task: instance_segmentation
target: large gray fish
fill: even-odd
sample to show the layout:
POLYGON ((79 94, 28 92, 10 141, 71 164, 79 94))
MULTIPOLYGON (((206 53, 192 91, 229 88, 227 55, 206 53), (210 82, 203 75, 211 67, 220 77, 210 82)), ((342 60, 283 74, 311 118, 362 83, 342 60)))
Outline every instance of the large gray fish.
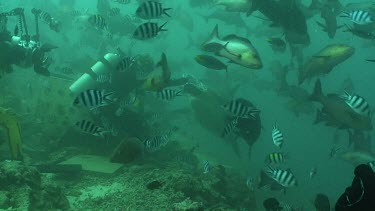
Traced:
POLYGON ((318 113, 316 122, 325 122, 329 126, 333 126, 342 129, 350 128, 354 129, 363 130, 371 130, 373 126, 370 117, 359 114, 352 109, 338 94, 332 94, 324 95, 322 91, 321 85, 321 81, 318 79, 315 84, 314 91, 310 98, 311 100, 319 102, 323 105, 323 109, 320 111, 318 113))
POLYGON ((338 26, 336 16, 332 8, 327 7, 323 7, 321 13, 321 17, 324 19, 325 23, 317 22, 317 23, 321 28, 322 26, 323 31, 327 32, 328 35, 332 40, 335 36, 337 28, 338 29, 342 27, 343 26, 338 26))
POLYGON ((195 61, 201 65, 209 69, 220 70, 226 70, 227 72, 227 65, 222 62, 214 57, 213 56, 205 55, 198 55, 195 57, 195 61))
POLYGON ((257 51, 249 40, 247 39, 233 34, 225 36, 223 39, 220 39, 218 33, 218 25, 216 25, 210 36, 207 41, 202 44, 202 49, 209 52, 213 52, 217 55, 228 59, 232 62, 251 69, 259 69, 263 66, 259 55, 257 51))

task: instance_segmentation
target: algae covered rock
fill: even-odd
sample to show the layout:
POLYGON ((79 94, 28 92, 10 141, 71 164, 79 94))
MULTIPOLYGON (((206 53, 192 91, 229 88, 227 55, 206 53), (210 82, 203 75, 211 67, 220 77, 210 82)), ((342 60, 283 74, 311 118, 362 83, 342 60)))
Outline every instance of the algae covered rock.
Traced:
POLYGON ((10 162, 0 162, 0 209, 7 209, 11 207, 18 210, 65 210, 69 209, 69 204, 67 199, 61 189, 53 184, 43 184, 41 175, 35 167, 28 166, 21 162, 15 161, 10 162))
POLYGON ((173 211, 203 211, 204 209, 203 204, 201 203, 191 201, 189 198, 188 198, 183 201, 179 203, 175 203, 174 206, 173 211))

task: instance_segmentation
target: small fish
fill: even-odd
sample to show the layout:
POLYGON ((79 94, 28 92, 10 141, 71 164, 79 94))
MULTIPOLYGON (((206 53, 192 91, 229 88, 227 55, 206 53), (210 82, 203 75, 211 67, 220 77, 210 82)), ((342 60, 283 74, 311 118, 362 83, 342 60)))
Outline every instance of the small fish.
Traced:
POLYGON ((131 3, 131 0, 114 0, 114 2, 125 5, 131 3))
POLYGON ((158 135, 146 140, 144 143, 147 151, 152 152, 159 150, 163 147, 166 146, 169 141, 169 134, 165 134, 167 135, 158 135))
POLYGON ((183 90, 164 89, 163 90, 156 93, 156 97, 163 100, 168 100, 166 101, 172 100, 176 97, 178 96, 182 96, 181 93, 183 90))
POLYGON ((267 172, 271 178, 284 187, 295 187, 298 185, 295 177, 291 171, 291 170, 272 169, 270 166, 267 172))
POLYGON ((220 70, 225 70, 227 71, 228 66, 219 60, 212 56, 206 55, 198 55, 195 57, 195 61, 199 64, 209 69, 220 70))
POLYGON ((375 59, 368 59, 365 61, 371 62, 375 62, 375 59))
POLYGON ((203 173, 206 174, 210 172, 211 168, 210 163, 208 161, 204 161, 203 164, 203 171, 204 169, 203 173))
POLYGON ((370 107, 366 100, 362 97, 358 95, 352 95, 345 91, 345 94, 340 96, 341 98, 345 100, 346 104, 352 108, 355 112, 361 115, 368 116, 370 116, 370 107))
POLYGON ((272 139, 274 144, 281 149, 282 145, 283 145, 284 139, 282 132, 278 129, 277 125, 275 122, 272 132, 272 139))
POLYGON ((136 12, 136 16, 143 19, 147 19, 160 18, 163 14, 169 17, 171 16, 166 12, 172 8, 163 8, 162 4, 158 2, 154 1, 148 1, 143 3, 137 8, 136 12))
POLYGON ((105 129, 101 127, 96 125, 90 121, 86 120, 82 120, 77 122, 76 121, 75 126, 77 126, 82 132, 87 133, 95 136, 99 136, 104 137, 105 133, 107 133, 108 132, 103 130, 105 129))
POLYGON ((372 161, 367 164, 370 166, 374 173, 375 173, 375 161, 372 161))
POLYGON ((315 177, 315 176, 317 173, 317 169, 318 168, 314 167, 310 170, 309 175, 310 180, 315 177))
POLYGON ((147 119, 147 123, 150 125, 154 125, 158 123, 163 118, 163 114, 159 113, 154 113, 147 119))
POLYGON ((88 22, 95 27, 99 29, 105 29, 107 28, 107 24, 106 19, 102 16, 98 14, 94 15, 93 15, 89 17, 88 22))
POLYGON ((329 155, 329 159, 331 159, 337 156, 338 152, 344 149, 342 148, 344 147, 335 147, 335 146, 331 148, 329 155))
POLYGON ((278 152, 274 152, 269 154, 268 154, 266 158, 266 161, 269 165, 270 163, 279 164, 284 163, 288 158, 287 154, 278 152))
POLYGON ((135 57, 126 57, 122 58, 116 67, 117 71, 121 72, 125 72, 125 71, 129 70, 129 68, 133 65, 135 61, 135 57))
POLYGON ((99 83, 105 83, 109 82, 110 83, 112 79, 112 78, 111 74, 99 74, 101 75, 97 75, 96 81, 99 83))
POLYGON ((255 189, 255 181, 253 177, 249 176, 248 175, 246 182, 246 186, 252 191, 256 190, 255 189))
POLYGON ((119 106, 115 113, 116 116, 121 116, 124 112, 126 108, 132 105, 134 105, 137 100, 137 96, 135 94, 131 94, 126 98, 125 98, 121 101, 120 102, 119 106))
POLYGON ((369 12, 361 10, 357 10, 353 11, 344 11, 342 15, 340 16, 346 18, 350 18, 352 22, 353 22, 360 25, 365 25, 370 24, 374 22, 374 20, 372 16, 369 12))
POLYGON ((286 48, 286 43, 283 39, 276 37, 271 37, 267 39, 267 41, 270 45, 273 51, 276 52, 281 52, 281 53, 285 52, 286 48))
POLYGON ((19 28, 18 25, 16 25, 14 31, 14 36, 18 36, 19 32, 19 28))
POLYGON ((111 8, 108 13, 108 16, 112 17, 120 15, 120 8, 118 8, 114 7, 116 8, 111 8))
POLYGON ((237 99, 235 99, 222 106, 222 108, 228 111, 234 115, 235 116, 241 118, 251 118, 255 119, 257 114, 259 114, 260 111, 254 107, 250 107, 245 105, 240 101, 237 99))
POLYGON ((236 118, 234 119, 227 124, 224 129, 221 137, 224 137, 231 133, 235 130, 237 129, 238 123, 238 118, 236 118))
POLYGON ((89 108, 92 109, 107 105, 115 101, 114 100, 113 92, 107 92, 104 90, 98 90, 90 89, 80 93, 75 99, 73 103, 75 105, 81 105, 89 108))
POLYGON ((151 22, 147 22, 142 24, 137 27, 133 34, 133 36, 135 39, 144 40, 150 39, 155 37, 157 36, 159 32, 167 31, 168 30, 163 28, 167 23, 167 22, 160 26, 156 23, 151 22))

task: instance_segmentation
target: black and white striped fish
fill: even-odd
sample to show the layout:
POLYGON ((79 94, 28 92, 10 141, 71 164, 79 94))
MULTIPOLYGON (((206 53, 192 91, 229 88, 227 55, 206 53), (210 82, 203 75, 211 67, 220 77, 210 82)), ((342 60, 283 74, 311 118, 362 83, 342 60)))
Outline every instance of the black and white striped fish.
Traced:
POLYGON ((234 119, 227 124, 224 128, 223 132, 222 133, 222 137, 224 137, 236 130, 238 125, 238 118, 236 118, 234 119))
POLYGON ((111 74, 99 74, 101 75, 97 75, 96 82, 101 83, 107 83, 107 82, 111 83, 112 79, 112 78, 111 74))
POLYGON ((108 16, 112 17, 120 15, 120 8, 114 7, 115 8, 111 8, 108 13, 108 16))
POLYGON ((172 8, 163 8, 162 4, 158 2, 152 1, 148 1, 143 3, 137 8, 136 12, 136 16, 143 19, 148 19, 159 18, 164 14, 169 17, 171 16, 166 12, 172 8))
POLYGON ((125 71, 129 70, 129 68, 133 65, 135 61, 135 57, 124 57, 124 58, 120 60, 120 61, 116 67, 117 71, 121 72, 125 72, 125 71))
POLYGON ((210 172, 211 168, 210 163, 208 161, 204 161, 203 164, 203 173, 206 174, 210 172))
POLYGON ((375 173, 375 161, 372 161, 367 164, 370 166, 374 173, 375 173))
POLYGON ((105 29, 107 28, 107 24, 106 20, 102 15, 96 14, 95 15, 91 15, 88 20, 89 23, 93 26, 99 29, 105 29))
POLYGON ((345 91, 344 95, 339 96, 346 101, 344 102, 349 106, 357 113, 361 115, 368 116, 370 116, 370 107, 367 101, 362 97, 358 95, 352 95, 345 91))
POLYGON ((178 96, 182 96, 181 93, 183 90, 164 89, 163 90, 156 93, 156 97, 163 100, 172 100, 176 97, 178 96))
POLYGON ((233 114, 234 116, 242 118, 255 118, 257 114, 259 114, 260 111, 254 107, 247 106, 237 99, 235 99, 224 105, 221 107, 233 114))
POLYGON ((75 105, 79 105, 84 106, 90 109, 94 109, 99 107, 108 105, 109 104, 114 102, 114 93, 112 92, 107 92, 104 90, 98 90, 90 89, 80 93, 75 99, 73 103, 75 105))
POLYGON ((272 169, 270 166, 267 172, 271 178, 284 187, 295 187, 298 185, 295 177, 291 171, 291 170, 272 169))
POLYGON ((145 140, 144 144, 147 151, 152 152, 159 150, 163 147, 166 146, 170 139, 170 135, 168 134, 164 134, 166 135, 158 135, 151 138, 145 140))
POLYGON ((275 122, 272 132, 272 139, 274 144, 281 149, 282 145, 283 145, 284 139, 282 132, 278 129, 277 125, 275 122))
POLYGON ((266 158, 266 162, 269 164, 271 163, 276 164, 280 164, 285 162, 288 158, 287 154, 279 152, 275 152, 268 154, 266 158))
POLYGON ((130 3, 132 1, 130 0, 114 0, 114 2, 125 5, 130 3))
POLYGON ((361 10, 357 10, 353 11, 344 11, 341 17, 350 18, 352 22, 353 22, 360 25, 365 25, 370 24, 374 22, 374 20, 372 16, 369 12, 361 10))
POLYGON ((77 121, 75 124, 82 132, 90 134, 96 136, 104 137, 104 135, 108 132, 106 131, 105 131, 103 127, 98 126, 92 122, 87 120, 80 120, 82 121, 77 121))
POLYGON ((156 23, 151 22, 147 22, 142 24, 137 27, 133 34, 134 39, 145 40, 153 38, 157 36, 159 32, 166 31, 168 30, 163 28, 167 23, 167 22, 160 26, 156 23))

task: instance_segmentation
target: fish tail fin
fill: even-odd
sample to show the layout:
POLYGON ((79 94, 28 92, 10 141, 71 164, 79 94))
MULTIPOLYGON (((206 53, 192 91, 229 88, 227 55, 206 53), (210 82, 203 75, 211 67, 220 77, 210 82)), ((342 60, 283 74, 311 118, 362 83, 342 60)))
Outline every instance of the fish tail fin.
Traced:
POLYGON ((114 94, 114 92, 105 92, 104 96, 103 97, 104 101, 106 102, 110 102, 110 103, 118 101, 117 100, 117 99, 114 94))
POLYGON ((310 100, 315 101, 319 101, 320 99, 323 95, 321 86, 321 82, 320 79, 317 79, 314 86, 314 90, 312 94, 310 96, 310 100))
POLYGON ((182 96, 183 89, 179 89, 181 90, 176 91, 176 96, 182 96))
POLYGON ((350 16, 350 12, 346 11, 343 11, 341 15, 339 16, 345 18, 351 17, 350 16))
POLYGON ((162 28, 169 22, 166 22, 159 27, 159 32, 164 31, 168 31, 168 29, 162 28))
POLYGON ((167 11, 173 9, 171 8, 164 8, 163 10, 163 14, 164 14, 169 17, 171 17, 167 12, 167 11))

